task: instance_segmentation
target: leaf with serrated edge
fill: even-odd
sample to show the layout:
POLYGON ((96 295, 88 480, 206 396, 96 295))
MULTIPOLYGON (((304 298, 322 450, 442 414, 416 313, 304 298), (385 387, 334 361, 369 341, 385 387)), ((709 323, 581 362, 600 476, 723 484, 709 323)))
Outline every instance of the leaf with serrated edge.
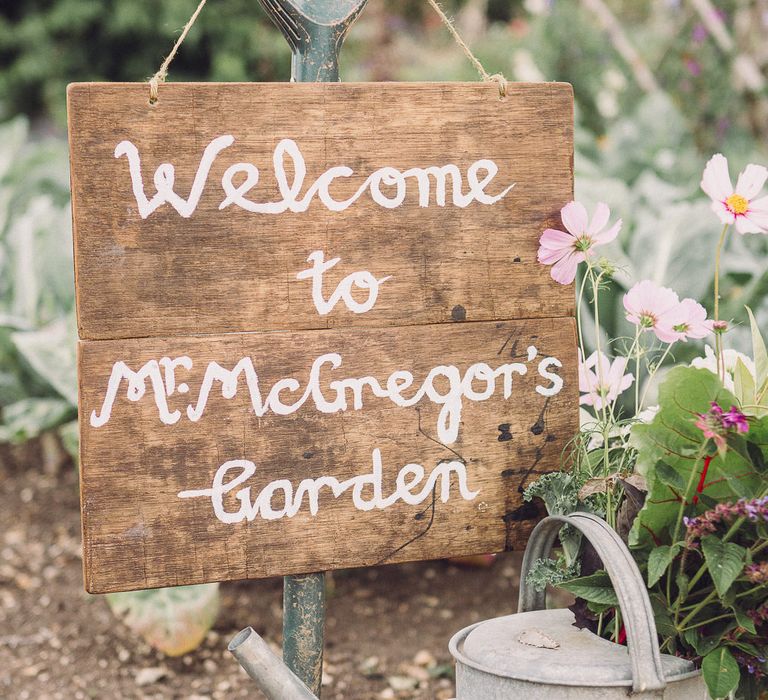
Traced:
POLYGON ((756 629, 755 622, 744 612, 734 606, 731 606, 734 612, 735 617, 739 626, 747 630, 751 634, 756 634, 756 629))
POLYGON ((561 587, 567 590, 576 596, 591 602, 615 606, 618 605, 618 600, 609 578, 605 572, 600 572, 587 576, 578 578, 562 583, 561 587))
POLYGON ((731 542, 722 542, 719 538, 712 535, 708 535, 702 539, 702 549, 706 563, 718 594, 721 597, 725 596, 733 582, 743 570, 746 551, 743 547, 731 542))
POLYGON ((727 647, 720 647, 705 656, 702 663, 702 671, 704 679, 711 697, 716 700, 726 698, 738 685, 740 676, 739 667, 733 656, 727 647))
POLYGON ((650 553, 648 561, 648 570, 647 572, 649 588, 656 584, 677 555, 681 546, 677 544, 673 546, 665 545, 653 549, 650 553))

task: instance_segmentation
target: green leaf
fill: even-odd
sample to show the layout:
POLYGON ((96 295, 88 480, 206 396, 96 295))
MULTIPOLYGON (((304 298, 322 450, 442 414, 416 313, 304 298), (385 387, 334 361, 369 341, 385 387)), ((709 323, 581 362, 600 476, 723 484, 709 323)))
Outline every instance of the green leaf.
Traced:
POLYGON ((56 392, 73 406, 77 404, 77 378, 75 348, 76 348, 74 318, 61 318, 38 330, 12 333, 11 339, 23 358, 36 373, 56 392))
POLYGON ((765 472, 768 468, 765 457, 757 444, 751 441, 747 441, 747 451, 754 467, 759 472, 765 472))
POLYGON ((676 544, 673 546, 663 545, 652 550, 649 556, 647 574, 649 588, 653 587, 659 580, 675 558, 680 550, 680 545, 676 544))
POLYGON ((47 430, 54 428, 68 420, 72 419, 75 411, 74 407, 64 400, 57 398, 26 398, 4 407, 2 413, 2 424, 0 424, 0 442, 6 442, 19 443, 36 437, 47 430))
POLYGON ((685 489, 686 485, 682 477, 669 465, 662 461, 656 462, 655 471, 656 477, 664 484, 673 488, 682 493, 685 489))
POLYGON ((106 595, 109 605, 131 630, 139 634, 153 647, 171 656, 178 656, 194 649, 200 644, 213 624, 218 613, 219 605, 218 583, 138 591, 106 595))
POLYGON ((756 627, 754 621, 748 615, 738 608, 734 606, 731 606, 734 612, 735 617, 739 626, 745 629, 752 634, 756 634, 756 627))
POLYGON ((698 629, 688 629, 683 634, 685 639, 693 648, 698 656, 705 656, 715 649, 720 644, 721 635, 711 635, 703 636, 698 629))
POLYGON ((743 570, 746 551, 743 547, 731 542, 724 542, 711 534, 702 539, 702 549, 706 563, 718 594, 721 597, 725 596, 733 582, 743 570))
POLYGON ((79 458, 79 428, 77 420, 74 420, 59 426, 58 431, 63 446, 76 464, 79 458))
MULTIPOLYGON (((704 467, 703 460, 694 458, 704 442, 703 434, 695 425, 695 414, 709 411, 712 400, 724 407, 737 404, 735 397, 723 387, 717 375, 705 369, 677 366, 668 371, 659 389, 659 411, 650 423, 636 423, 631 428, 630 445, 637 450, 636 471, 645 476, 649 487, 648 497, 633 525, 629 538, 630 547, 641 547, 650 552, 654 547, 673 544, 669 535, 679 518, 681 497, 690 503, 704 467), (684 495, 686 488, 691 492, 684 495)), ((728 449, 724 455, 714 455, 708 466, 705 492, 701 494, 697 506, 688 507, 687 515, 695 515, 716 502, 729 501, 758 492, 761 480, 744 448, 743 453, 728 449)), ((757 440, 753 433, 757 420, 750 423, 749 439, 757 442, 764 453, 768 447, 768 423, 757 431, 764 439, 757 440)))
POLYGON ((718 501, 704 493, 700 493, 699 496, 699 501, 708 509, 713 509, 718 503, 718 501))
POLYGON ((665 638, 673 638, 677 636, 677 631, 674 624, 668 604, 665 598, 658 594, 651 593, 650 599, 658 634, 665 638))
POLYGON ((734 370, 734 377, 735 395, 740 405, 744 406, 754 404, 756 400, 756 389, 755 380, 751 373, 742 359, 738 356, 734 370))
POLYGON ((705 656, 702 663, 702 670, 704 679, 711 697, 716 700, 727 697, 731 691, 737 687, 740 677, 740 671, 737 663, 727 647, 720 647, 705 656))
POLYGON ((755 363, 756 379, 756 385, 759 392, 768 379, 768 351, 753 313, 747 305, 746 309, 749 317, 751 329, 753 352, 753 358, 755 363))
POLYGON ((679 572, 675 578, 675 582, 677 586, 678 590, 678 596, 682 599, 686 598, 688 595, 690 587, 690 577, 683 572, 679 572))
POLYGON ((587 604, 588 609, 592 612, 599 615, 599 614, 604 613, 616 606, 609 604, 604 604, 588 601, 587 604))
POLYGON ((569 581, 562 583, 560 587, 567 590, 577 597, 585 599, 586 601, 613 606, 618 606, 618 600, 610 580, 607 573, 602 570, 592 575, 573 579, 569 581))
POLYGON ((572 579, 580 575, 580 563, 576 559, 570 566, 566 562, 565 557, 561 556, 556 560, 548 558, 538 559, 532 565, 525 582, 535 590, 542 591, 549 585, 556 587, 565 581, 572 579))

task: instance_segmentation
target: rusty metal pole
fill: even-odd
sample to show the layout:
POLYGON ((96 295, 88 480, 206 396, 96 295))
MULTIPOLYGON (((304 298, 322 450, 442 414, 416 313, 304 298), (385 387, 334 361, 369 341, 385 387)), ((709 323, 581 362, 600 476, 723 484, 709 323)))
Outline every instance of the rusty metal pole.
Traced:
POLYGON ((321 687, 324 638, 325 608, 325 573, 313 573, 284 577, 283 609, 283 661, 305 684, 315 695, 320 696, 321 687))
MULTIPOLYGON (((335 82, 339 80, 338 55, 348 30, 368 0, 259 0, 264 9, 286 38, 292 50, 292 80, 298 82, 335 82)), ((283 659, 290 669, 319 697, 321 687, 325 614, 325 573, 313 573, 284 577, 283 615, 283 659)))

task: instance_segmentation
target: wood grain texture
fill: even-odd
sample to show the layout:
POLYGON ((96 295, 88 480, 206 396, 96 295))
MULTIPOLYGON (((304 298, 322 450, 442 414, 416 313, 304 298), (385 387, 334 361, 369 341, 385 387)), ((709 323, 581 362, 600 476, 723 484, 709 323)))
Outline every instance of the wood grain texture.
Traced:
MULTIPOLYGON (((164 84, 158 104, 149 106, 146 84, 75 84, 68 91, 79 347, 81 486, 86 588, 93 593, 248 578, 503 550, 522 546, 541 511, 520 497, 532 477, 559 467, 562 451, 578 426, 573 289, 553 283, 547 268, 536 263, 537 240, 545 227, 559 225, 559 209, 573 197, 572 90, 564 84, 512 84, 504 101, 493 84, 164 84), (374 170, 457 166, 466 194, 468 167, 487 158, 499 167, 485 193, 492 196, 515 184, 500 201, 453 205, 449 177, 446 206, 437 206, 434 173, 428 177, 428 206, 419 198, 417 176, 406 177, 402 205, 387 209, 366 193, 344 211, 332 211, 316 198, 305 212, 255 213, 233 205, 220 210, 227 169, 240 162, 259 168, 259 181, 245 196, 252 202, 280 200, 272 153, 281 139, 294 140, 308 168, 299 196, 327 169, 346 165, 355 172, 329 185, 336 202, 350 197, 374 170), (323 275, 326 300, 344 277, 364 269, 383 282, 373 308, 355 314, 341 301, 328 315, 318 313, 309 279, 296 279, 314 250, 341 261, 323 275), (150 200, 164 179, 182 199, 189 196, 205 147, 224 134, 235 139, 215 157, 195 210, 183 216, 168 203, 142 216, 125 156, 115 157, 116 145, 128 139, 141 156, 141 184, 150 200), (433 393, 408 406, 389 396, 373 395, 397 371, 413 373, 414 387, 401 391, 407 398, 426 382, 433 393), (341 366, 319 366, 319 394, 307 393, 302 407, 289 407, 304 391, 318 357, 337 352, 341 366), (296 490, 317 488, 316 513, 307 494, 290 517, 279 517, 288 500, 282 489, 296 490), (238 461, 221 479, 225 485, 242 475, 243 483, 221 495, 217 511, 210 491, 222 464, 238 461), (361 482, 381 460, 381 495, 361 482), (515 362, 528 369, 503 391, 507 377, 500 368, 515 362), (440 396, 459 387, 461 414, 444 406, 440 396), (351 387, 330 382, 371 376, 356 398, 351 387), (245 374, 227 375, 241 361, 252 365, 250 389, 245 374), (104 402, 113 370, 115 404, 107 411, 104 402), (335 392, 348 400, 345 408, 323 404, 335 392), (395 491, 398 497, 384 507, 366 508, 372 497, 380 504, 395 491), (559 363, 543 375, 540 361, 555 356, 559 363), (181 356, 173 380, 163 368, 181 356), (473 379, 465 373, 486 362, 473 379)), ((393 197, 395 187, 381 183, 382 196, 393 197)), ((359 304, 367 294, 359 288, 353 295, 359 304)))
POLYGON ((559 224, 559 208, 572 198, 572 87, 562 84, 510 84, 509 97, 500 101, 495 83, 383 84, 167 84, 157 105, 148 105, 146 84, 74 84, 68 90, 78 317, 80 338, 97 339, 348 326, 383 326, 501 319, 571 316, 574 308, 572 290, 552 282, 547 269, 535 263, 538 238, 543 228, 559 224), (514 181, 516 187, 499 203, 421 208, 412 182, 402 207, 385 210, 365 196, 343 213, 330 211, 315 201, 306 213, 256 214, 232 206, 220 212, 222 175, 234 162, 247 161, 259 167, 260 181, 247 197, 262 202, 278 198, 271 153, 281 138, 295 139, 308 163, 305 187, 330 166, 347 165, 356 175, 333 183, 334 197, 348 197, 370 172, 385 166, 401 169, 455 164, 463 171, 480 158, 492 159, 500 169, 489 190, 493 194, 514 181), (114 158, 115 145, 127 138, 139 149, 148 197, 155 191, 151 175, 162 162, 175 165, 175 190, 187 197, 204 148, 215 137, 230 133, 236 141, 216 158, 196 212, 186 219, 166 204, 143 220, 137 213, 126 157, 114 158), (318 315, 309 296, 310 282, 295 279, 314 249, 342 261, 326 274, 326 294, 350 272, 365 268, 377 277, 393 276, 382 288, 374 310, 353 315, 341 304, 327 316, 318 315))
MULTIPOLYGON (((536 475, 558 468, 562 451, 578 426, 575 326, 572 318, 446 324, 386 329, 342 329, 80 342, 81 477, 86 585, 91 593, 247 578, 522 548, 540 513, 537 506, 522 503, 521 491, 536 475), (364 408, 325 415, 307 404, 291 415, 256 417, 243 381, 234 397, 225 400, 218 384, 211 392, 205 412, 197 423, 186 419, 185 408, 196 401, 208 362, 215 361, 230 369, 241 357, 251 357, 265 395, 278 379, 293 376, 304 386, 314 357, 334 351, 344 358, 341 367, 321 373, 325 394, 332 380, 370 375, 383 382, 393 370, 411 370, 416 380, 409 397, 433 367, 453 365, 463 373, 473 363, 484 362, 493 368, 516 361, 528 365, 527 375, 514 377, 511 395, 505 400, 499 385, 487 401, 464 400, 457 440, 441 444, 437 430, 439 405, 426 398, 409 408, 364 392, 364 408), (218 466, 231 459, 253 460, 258 469, 249 481, 253 498, 270 481, 287 478, 295 487, 301 479, 333 476, 342 479, 371 472, 372 449, 381 450, 384 496, 391 494, 398 471, 409 462, 423 465, 427 475, 441 462, 452 459, 465 465, 469 487, 480 492, 472 501, 461 498, 454 477, 447 503, 434 496, 415 506, 399 501, 386 508, 364 512, 353 507, 349 491, 335 499, 328 488, 320 492, 318 514, 310 517, 306 503, 294 517, 227 524, 214 518, 210 498, 179 499, 179 491, 209 488, 218 466), (169 410, 180 409, 183 417, 173 425, 161 424, 149 382, 145 396, 128 401, 124 382, 106 425, 92 427, 90 413, 100 411, 114 361, 122 360, 135 370, 150 360, 185 355, 194 360, 190 370, 177 370, 176 391, 168 397, 169 410), (562 361, 563 390, 548 398, 536 392, 536 385, 551 385, 537 373, 537 365, 547 355, 562 361), (528 346, 535 345, 539 356, 528 362, 528 346), (182 381, 190 390, 179 394, 182 381)), ((226 495, 226 508, 237 510, 234 492, 226 495)), ((434 385, 446 393, 448 386, 443 378, 434 385)), ((282 496, 277 492, 272 506, 279 509, 282 496)), ((473 387, 479 393, 484 383, 475 381, 473 387)))

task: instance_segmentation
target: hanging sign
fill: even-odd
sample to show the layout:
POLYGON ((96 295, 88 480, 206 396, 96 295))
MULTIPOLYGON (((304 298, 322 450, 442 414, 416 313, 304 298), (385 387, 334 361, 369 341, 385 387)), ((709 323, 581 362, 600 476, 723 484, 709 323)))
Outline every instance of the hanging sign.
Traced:
POLYGON ((511 84, 505 100, 491 84, 384 84, 168 84, 156 104, 148 104, 146 84, 74 84, 68 93, 78 319, 83 547, 87 591, 102 592, 268 576, 514 549, 522 546, 540 513, 520 495, 531 477, 557 468, 567 441, 577 428, 576 351, 573 290, 556 284, 535 260, 539 235, 546 227, 559 225, 559 209, 572 198, 572 91, 564 84, 511 84))

